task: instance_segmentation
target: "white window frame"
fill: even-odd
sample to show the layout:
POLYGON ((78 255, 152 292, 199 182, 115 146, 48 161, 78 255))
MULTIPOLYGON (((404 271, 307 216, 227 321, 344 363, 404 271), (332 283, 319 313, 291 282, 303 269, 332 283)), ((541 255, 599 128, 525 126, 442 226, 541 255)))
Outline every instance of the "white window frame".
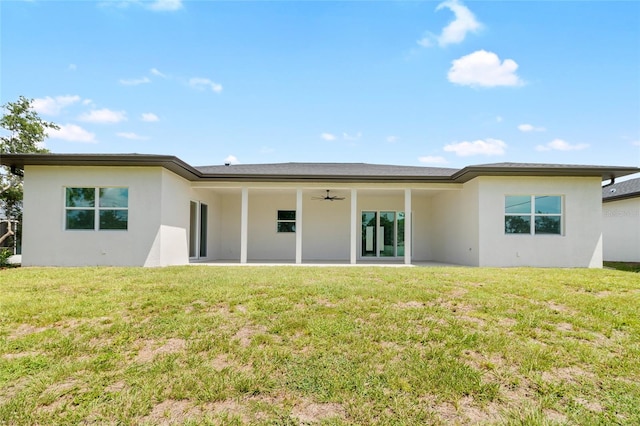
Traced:
POLYGON ((296 233, 296 223, 297 211, 294 209, 278 209, 276 212, 276 234, 292 234, 296 233), (291 219, 279 219, 279 212, 293 212, 295 218, 291 219), (281 231, 279 225, 282 223, 293 223, 293 231, 281 231))
POLYGON ((63 229, 66 231, 73 231, 71 232, 84 231, 92 232, 99 231, 108 232, 112 231, 117 232, 127 232, 129 229, 129 217, 128 213, 129 209, 129 192, 130 188, 125 186, 65 186, 63 189, 63 208, 64 212, 63 217, 63 229), (127 189, 127 207, 104 207, 100 206, 100 189, 117 188, 127 189), (90 189, 94 189, 94 206, 70 207, 66 205, 67 197, 66 199, 67 189, 74 189, 72 188, 90 189), (87 210, 92 210, 94 213, 94 225, 93 229, 76 229, 67 227, 67 211, 72 211, 74 210, 78 211, 87 210), (113 211, 127 211, 127 225, 126 229, 104 229, 100 228, 100 211, 113 211))
POLYGON ((520 235, 543 236, 564 236, 564 230, 565 222, 564 218, 565 208, 564 204, 565 198, 563 195, 555 194, 506 194, 504 197, 503 217, 505 221, 507 216, 525 216, 529 217, 530 227, 529 233, 509 233, 504 230, 505 235, 520 235), (536 233, 535 226, 535 219, 538 217, 560 217, 560 233, 536 233), (560 197, 560 213, 535 213, 535 200, 540 197, 560 197), (531 207, 529 213, 506 213, 506 203, 507 197, 529 197, 531 207))

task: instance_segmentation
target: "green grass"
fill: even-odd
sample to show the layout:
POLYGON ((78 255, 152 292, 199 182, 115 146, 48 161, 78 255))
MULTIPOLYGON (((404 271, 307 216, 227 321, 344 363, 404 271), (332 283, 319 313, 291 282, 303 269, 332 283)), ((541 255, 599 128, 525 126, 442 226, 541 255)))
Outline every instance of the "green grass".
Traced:
POLYGON ((624 271, 633 272, 640 272, 640 262, 619 262, 607 261, 603 263, 605 267, 611 268, 624 271))
POLYGON ((0 270, 0 424, 21 425, 46 424, 239 424, 292 425, 305 424, 502 424, 506 425, 599 424, 640 424, 640 275, 612 270, 441 268, 179 267, 156 269, 126 268, 25 268, 0 270))

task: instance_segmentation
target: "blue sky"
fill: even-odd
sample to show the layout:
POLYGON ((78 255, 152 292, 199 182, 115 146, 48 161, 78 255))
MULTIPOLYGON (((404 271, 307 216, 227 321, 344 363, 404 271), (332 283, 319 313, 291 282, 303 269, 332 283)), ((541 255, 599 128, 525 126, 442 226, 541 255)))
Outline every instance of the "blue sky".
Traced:
POLYGON ((208 1, 168 0, 59 1, 33 0, 0 2, 0 103, 15 101, 21 94, 33 99, 39 115, 62 126, 45 142, 50 151, 65 153, 151 153, 175 155, 193 165, 221 164, 227 160, 239 163, 302 162, 359 162, 450 167, 499 162, 530 162, 640 166, 640 1, 523 1, 208 1))

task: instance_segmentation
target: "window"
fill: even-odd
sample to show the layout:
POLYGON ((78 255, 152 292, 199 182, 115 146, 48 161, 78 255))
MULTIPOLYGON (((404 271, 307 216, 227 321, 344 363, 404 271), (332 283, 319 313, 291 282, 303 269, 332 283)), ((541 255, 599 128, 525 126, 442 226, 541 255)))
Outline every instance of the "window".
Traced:
POLYGON ((69 188, 65 189, 65 229, 70 230, 128 230, 128 188, 117 187, 93 188, 69 188))
POLYGON ((505 196, 505 234, 550 234, 560 235, 562 232, 562 196, 555 196, 518 195, 516 196, 505 196))
POLYGON ((296 210, 277 210, 277 233, 291 233, 295 232, 296 214, 296 210))

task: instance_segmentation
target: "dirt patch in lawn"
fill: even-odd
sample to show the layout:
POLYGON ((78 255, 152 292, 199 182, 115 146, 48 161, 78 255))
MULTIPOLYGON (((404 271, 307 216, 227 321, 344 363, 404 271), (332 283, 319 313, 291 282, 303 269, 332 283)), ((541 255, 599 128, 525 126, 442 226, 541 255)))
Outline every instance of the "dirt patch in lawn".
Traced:
POLYGON ((481 405, 476 403, 474 399, 470 396, 464 397, 454 403, 449 402, 437 403, 438 399, 434 395, 429 395, 419 399, 420 403, 424 405, 427 409, 439 417, 444 424, 468 425, 472 425, 497 422, 501 420, 501 417, 498 404, 493 403, 481 405))
POLYGON ((146 423, 165 426, 166 425, 171 425, 182 424, 189 420, 193 420, 202 417, 202 410, 186 400, 166 400, 155 406, 154 406, 150 414, 142 418, 140 423, 146 423))
POLYGON ((38 333, 45 331, 49 328, 45 327, 37 327, 27 324, 21 324, 14 330, 9 335, 9 339, 15 339, 23 337, 31 334, 38 333))
POLYGON ((572 367, 554 368, 549 371, 545 371, 541 373, 541 377, 544 381, 551 382, 561 382, 574 384, 578 384, 582 378, 587 378, 591 379, 594 377, 593 373, 584 370, 578 367, 572 367))
POLYGON ((426 305, 424 303, 416 301, 409 301, 407 302, 399 302, 394 305, 396 307, 400 309, 422 308, 426 305))
POLYGON ((297 419, 302 423, 318 423, 326 419, 334 418, 343 419, 346 417, 346 411, 342 405, 337 403, 314 403, 306 402, 299 405, 297 405, 292 409, 291 416, 297 419))
POLYGON ((251 343, 253 337, 257 334, 262 334, 267 332, 266 327, 262 326, 248 325, 243 327, 239 330, 236 333, 233 337, 234 340, 238 340, 242 347, 248 347, 251 343))
POLYGON ((186 346, 186 340, 173 338, 166 341, 162 346, 158 346, 156 340, 147 340, 142 342, 142 349, 140 349, 136 358, 136 362, 146 363, 147 362, 151 362, 157 355, 164 354, 177 353, 183 351, 186 346))

